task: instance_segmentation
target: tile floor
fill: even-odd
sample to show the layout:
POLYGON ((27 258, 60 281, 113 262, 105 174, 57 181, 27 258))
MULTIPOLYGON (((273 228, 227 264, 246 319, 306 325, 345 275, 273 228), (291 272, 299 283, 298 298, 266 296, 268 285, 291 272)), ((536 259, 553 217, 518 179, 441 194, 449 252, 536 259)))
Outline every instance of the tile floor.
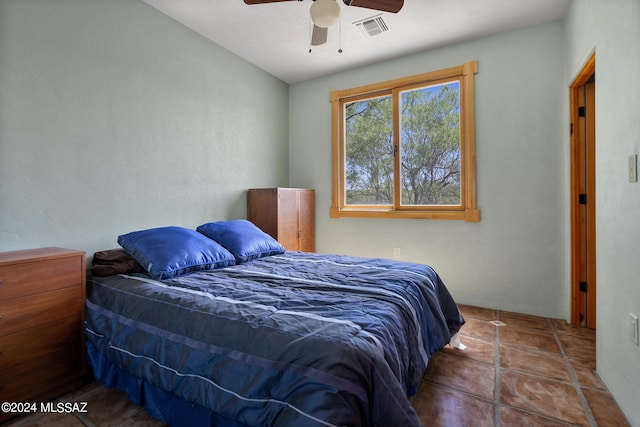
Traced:
POLYGON ((447 347, 432 357, 413 405, 425 426, 610 426, 621 427, 629 424, 613 399, 595 373, 595 331, 573 327, 564 321, 461 305, 460 308, 466 321, 460 333, 461 340, 468 348, 463 351, 447 347), (490 322, 500 321, 498 327, 490 322))
MULTIPOLYGON (((608 426, 620 427, 629 425, 609 393, 595 374, 595 336, 593 331, 572 327, 561 321, 468 306, 459 306, 467 322, 461 331, 461 341, 469 348, 463 351, 447 347, 433 356, 413 404, 425 427, 440 426, 608 426), (496 326, 489 322, 499 320, 504 325, 496 326)), ((143 409, 128 401, 121 391, 105 389, 100 383, 92 382, 83 388, 60 398, 64 402, 88 402, 86 413, 66 414, 38 414, 9 420, 1 427, 122 427, 126 426, 147 427, 160 427, 166 425, 146 414, 143 409)))

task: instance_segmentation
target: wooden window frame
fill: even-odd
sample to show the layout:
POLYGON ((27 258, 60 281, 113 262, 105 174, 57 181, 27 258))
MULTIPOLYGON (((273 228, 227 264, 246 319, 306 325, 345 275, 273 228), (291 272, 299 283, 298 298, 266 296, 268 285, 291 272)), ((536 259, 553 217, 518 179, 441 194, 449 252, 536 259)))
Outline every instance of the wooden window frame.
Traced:
MULTIPOLYGON (((330 211, 331 218, 349 217, 382 218, 445 219, 452 220, 463 220, 469 222, 480 222, 480 213, 476 205, 475 137, 474 90, 474 76, 477 72, 477 61, 471 61, 458 66, 344 90, 331 91, 332 117, 332 205, 330 211), (347 206, 345 199, 344 164, 345 160, 343 104, 346 102, 382 94, 397 96, 398 91, 421 85, 426 85, 455 80, 460 81, 460 108, 461 204, 453 206, 441 205, 410 207, 399 209, 374 206, 347 206)), ((394 110, 394 129, 399 122, 399 113, 394 110)), ((394 145, 398 145, 399 132, 394 132, 394 145)))

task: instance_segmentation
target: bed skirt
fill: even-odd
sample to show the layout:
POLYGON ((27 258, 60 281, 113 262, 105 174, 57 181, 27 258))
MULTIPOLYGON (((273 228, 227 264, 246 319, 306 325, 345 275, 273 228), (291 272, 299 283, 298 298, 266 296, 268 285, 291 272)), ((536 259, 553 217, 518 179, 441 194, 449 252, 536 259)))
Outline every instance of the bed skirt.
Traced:
POLYGON ((88 341, 87 346, 87 356, 96 380, 105 384, 106 388, 113 388, 121 390, 125 393, 130 401, 146 409, 147 413, 174 427, 190 427, 194 426, 213 427, 249 427, 235 421, 225 418, 202 406, 187 401, 134 376, 112 363, 88 341))

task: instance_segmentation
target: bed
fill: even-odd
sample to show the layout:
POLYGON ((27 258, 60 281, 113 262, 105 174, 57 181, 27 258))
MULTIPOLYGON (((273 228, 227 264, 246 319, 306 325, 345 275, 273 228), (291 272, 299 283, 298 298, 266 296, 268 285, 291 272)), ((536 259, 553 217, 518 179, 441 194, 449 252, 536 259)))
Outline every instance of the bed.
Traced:
POLYGON ((205 224, 196 231, 171 226, 120 235, 118 257, 129 258, 127 266, 109 259, 99 266, 99 257, 94 255, 94 273, 87 278, 86 325, 87 355, 97 381, 124 390, 132 401, 145 407, 150 414, 174 426, 421 426, 410 402, 431 355, 449 343, 464 322, 451 296, 436 272, 427 265, 387 260, 284 251, 281 245, 247 221, 237 220, 205 224))

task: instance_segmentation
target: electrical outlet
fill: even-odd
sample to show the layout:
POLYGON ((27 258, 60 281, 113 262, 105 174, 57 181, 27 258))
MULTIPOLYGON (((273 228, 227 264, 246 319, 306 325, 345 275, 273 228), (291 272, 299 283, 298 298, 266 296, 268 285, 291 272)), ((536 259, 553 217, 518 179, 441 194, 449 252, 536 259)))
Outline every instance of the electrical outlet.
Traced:
POLYGON ((401 260, 401 249, 396 247, 396 248, 393 249, 394 253, 394 258, 399 260, 400 258, 401 260))
POLYGON ((631 342, 638 346, 640 346, 639 327, 639 322, 638 317, 631 313, 629 313, 629 330, 630 338, 631 342))

